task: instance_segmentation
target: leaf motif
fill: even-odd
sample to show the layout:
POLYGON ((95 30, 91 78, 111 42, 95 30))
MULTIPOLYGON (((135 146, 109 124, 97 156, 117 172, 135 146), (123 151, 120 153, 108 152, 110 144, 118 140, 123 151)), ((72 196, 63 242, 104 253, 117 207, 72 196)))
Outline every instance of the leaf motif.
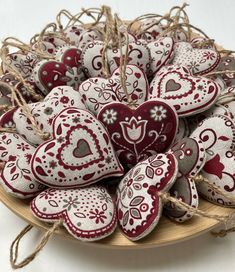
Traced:
POLYGON ((129 211, 126 211, 126 212, 123 217, 123 226, 124 226, 128 223, 129 215, 129 211))
POLYGON ((24 179, 30 181, 31 181, 31 177, 27 175, 23 175, 24 179))
POLYGON ((49 200, 48 202, 50 206, 54 207, 58 207, 58 203, 54 200, 49 200))
POLYGON ((161 166, 165 164, 165 162, 161 160, 156 160, 152 162, 151 165, 151 166, 156 167, 157 167, 161 166))
POLYGON ((143 196, 137 196, 131 200, 130 205, 131 206, 137 206, 141 204, 143 202, 144 198, 143 196))
POLYGON ((22 173, 23 172, 27 174, 30 174, 30 171, 27 169, 22 169, 22 173))
POLYGON ((14 166, 15 163, 9 163, 7 166, 7 168, 12 168, 10 167, 14 166))
POLYGON ((16 175, 15 173, 11 179, 11 181, 15 180, 19 177, 19 173, 16 173, 16 175))
POLYGON ((228 141, 229 139, 229 138, 225 136, 221 136, 217 139, 219 139, 223 141, 228 141))
POLYGON ((16 170, 16 166, 15 166, 10 170, 10 174, 13 174, 16 170))
POLYGON ((102 210, 105 211, 107 210, 107 204, 105 202, 102 206, 102 210))
POLYGON ((131 216, 136 219, 141 219, 142 217, 138 209, 134 208, 131 208, 130 211, 131 216))
POLYGON ((146 168, 146 176, 152 179, 154 176, 154 169, 153 171, 152 167, 148 166, 146 168))
POLYGON ((79 218, 85 218, 86 217, 84 213, 78 212, 74 213, 75 216, 79 218))

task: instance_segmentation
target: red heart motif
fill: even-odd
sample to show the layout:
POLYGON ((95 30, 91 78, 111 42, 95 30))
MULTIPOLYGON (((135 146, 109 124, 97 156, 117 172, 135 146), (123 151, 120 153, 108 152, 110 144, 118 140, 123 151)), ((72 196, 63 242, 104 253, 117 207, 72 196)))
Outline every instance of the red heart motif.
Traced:
POLYGON ((65 46, 57 49, 56 57, 57 61, 51 60, 44 60, 38 63, 34 69, 33 74, 33 79, 37 86, 45 95, 49 93, 52 89, 56 87, 65 85, 70 86, 77 90, 80 84, 85 78, 82 70, 80 56, 81 52, 78 48, 65 46))
POLYGON ((117 154, 121 163, 125 166, 130 168, 139 162, 154 154, 166 151, 172 143, 175 137, 177 131, 178 123, 177 115, 174 109, 162 100, 151 100, 144 103, 134 110, 123 104, 122 103, 114 102, 107 105, 100 111, 97 118, 106 126, 117 154))
POLYGON ((184 67, 171 65, 163 67, 155 76, 150 86, 149 98, 161 98, 171 103, 176 109, 177 113, 180 117, 192 115, 206 110, 206 109, 211 107, 215 102, 220 93, 221 89, 219 85, 215 82, 206 78, 200 77, 192 76, 189 70, 184 67))

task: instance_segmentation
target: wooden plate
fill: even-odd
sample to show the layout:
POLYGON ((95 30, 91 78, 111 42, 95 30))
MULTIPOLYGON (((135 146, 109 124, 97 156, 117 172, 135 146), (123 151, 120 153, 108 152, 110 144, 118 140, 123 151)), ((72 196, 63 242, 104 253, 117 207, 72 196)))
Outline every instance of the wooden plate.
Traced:
MULTIPOLYGON (((210 230, 218 225, 217 221, 210 219, 196 216, 187 222, 180 224, 181 223, 176 223, 163 216, 158 225, 150 235, 138 242, 131 242, 124 236, 118 228, 116 229, 115 233, 101 241, 89 243, 95 246, 102 246, 114 248, 114 247, 129 248, 143 248, 158 247, 178 242, 195 237, 210 230)), ((40 221, 34 217, 30 210, 29 204, 30 200, 23 200, 15 198, 6 193, 0 185, 0 200, 11 210, 16 214, 37 228, 46 231, 51 226, 48 224, 40 221)), ((233 209, 221 207, 210 203, 204 200, 200 199, 200 203, 199 208, 203 211, 219 215, 229 215, 234 211, 233 209)), ((64 228, 60 228, 56 233, 66 238, 75 240, 64 228)))

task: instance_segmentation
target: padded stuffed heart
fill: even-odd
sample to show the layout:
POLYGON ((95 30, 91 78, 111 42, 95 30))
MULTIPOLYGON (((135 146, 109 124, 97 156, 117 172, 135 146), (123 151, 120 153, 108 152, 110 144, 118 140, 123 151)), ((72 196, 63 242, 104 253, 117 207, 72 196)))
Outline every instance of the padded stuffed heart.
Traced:
MULTIPOLYGON (((219 64, 217 68, 218 71, 231 70, 235 70, 235 60, 234 56, 230 55, 232 56, 223 56, 221 59, 219 64)), ((233 73, 229 73, 229 72, 226 74, 222 74, 221 76, 223 79, 227 87, 231 87, 235 85, 235 74, 233 73)))
MULTIPOLYGON (((82 83, 79 88, 79 91, 83 98, 88 109, 96 115, 104 106, 113 101, 118 101, 127 104, 127 98, 125 92, 122 87, 120 79, 120 70, 117 68, 109 79, 99 78, 90 78, 82 83)), ((147 79, 145 73, 135 65, 126 65, 126 85, 128 93, 134 104, 139 105, 145 101, 147 97, 149 87, 147 79)))
POLYGON ((44 60, 39 62, 34 69, 33 74, 33 79, 37 86, 45 95, 49 93, 54 87, 66 85, 72 87, 76 90, 81 82, 85 79, 84 75, 82 70, 80 57, 81 51, 75 47, 62 46, 57 49, 56 60, 44 60))
POLYGON ((146 19, 141 22, 139 31, 140 33, 137 37, 138 39, 142 39, 149 43, 152 42, 156 41, 159 37, 158 37, 163 30, 163 26, 160 24, 159 23, 157 19, 153 18, 149 18, 147 19, 146 19))
MULTIPOLYGON (((235 158, 234 154, 235 134, 235 127, 231 119, 225 116, 219 115, 214 115, 204 120, 195 130, 190 137, 194 137, 197 140, 201 140, 207 153, 206 163, 202 170, 202 175, 215 185, 219 187, 226 192, 231 194, 231 196, 235 196, 235 158)), ((201 182, 198 185, 198 189, 201 194, 208 200, 220 205, 229 206, 235 206, 235 201, 233 203, 221 195, 216 192, 209 186, 205 183, 201 182)))
POLYGON ((175 44, 174 49, 174 58, 172 64, 177 65, 179 65, 187 67, 192 73, 196 75, 201 74, 199 75, 205 74, 215 69, 219 63, 220 59, 220 55, 216 50, 210 49, 203 49, 193 48, 191 44, 187 42, 179 42, 175 44))
POLYGON ((107 105, 99 112, 98 117, 99 120, 104 123, 110 135, 113 145, 122 164, 126 167, 131 167, 135 165, 139 162, 154 154, 166 151, 170 146, 174 140, 178 125, 178 119, 175 110, 162 100, 153 100, 142 103, 137 109, 133 110, 123 104, 114 102, 107 105))
POLYGON ((45 187, 37 182, 33 176, 31 172, 31 167, 30 165, 32 156, 35 151, 35 147, 31 145, 18 135, 14 133, 3 133, 0 137, 0 159, 5 162, 5 164, 1 173, 1 183, 4 188, 7 192, 15 197, 20 198, 28 198, 36 195, 45 187))
MULTIPOLYGON (((88 43, 83 50, 81 58, 82 60, 82 65, 87 76, 88 77, 103 77, 102 66, 102 53, 104 46, 104 42, 100 41, 93 41, 95 42, 88 43)), ((127 64, 133 64, 139 67, 145 72, 149 71, 150 59, 150 53, 145 43, 139 41, 129 43, 128 48, 127 64)), ((107 49, 107 56, 109 67, 111 74, 115 70, 120 66, 120 49, 107 49)), ((123 55, 126 51, 126 45, 124 45, 122 49, 123 55)))
MULTIPOLYGON (((55 117, 59 112, 68 107, 73 106, 81 109, 85 109, 85 106, 79 93, 71 87, 67 86, 60 86, 62 87, 57 87, 52 90, 46 97, 44 101, 30 104, 28 104, 28 108, 29 108, 32 115, 40 128, 45 132, 52 133, 52 122, 55 117)), ((39 144, 43 142, 43 141, 40 137, 33 129, 32 123, 30 121, 27 116, 21 108, 18 108, 13 114, 13 121, 15 124, 17 132, 22 135, 30 142, 34 144, 39 144)))
POLYGON ((175 108, 177 112, 180 117, 192 115, 203 111, 212 106, 215 102, 220 93, 220 89, 219 85, 215 82, 206 78, 192 76, 188 69, 184 67, 176 66, 166 66, 159 70, 159 71, 155 76, 150 86, 149 98, 161 98, 165 100, 170 102, 175 108))
POLYGON ((163 205, 161 198, 158 196, 158 192, 167 192, 173 184, 177 175, 177 161, 173 154, 158 154, 150 157, 146 160, 139 163, 126 174, 119 184, 117 194, 117 203, 118 217, 121 229, 128 239, 135 241, 144 237, 150 233, 157 225, 161 216, 163 205))
POLYGON ((34 215, 39 219, 46 222, 55 222, 62 218, 64 227, 67 229, 69 233, 77 239, 84 241, 93 241, 102 239, 110 235, 115 230, 117 223, 117 219, 115 207, 110 195, 104 187, 98 186, 88 186, 90 187, 75 189, 55 189, 51 188, 46 190, 37 196, 31 203, 31 209, 34 215))
MULTIPOLYGON (((169 152, 172 152, 178 161, 179 172, 176 180, 174 184, 170 190, 171 195, 176 198, 197 209, 199 203, 199 199, 195 183, 192 177, 196 176, 204 165, 206 160, 206 153, 201 140, 197 141, 191 138, 184 138, 179 141, 171 148, 169 152)), ((165 206, 165 211, 168 216, 176 221, 181 222, 185 221, 191 218, 193 214, 187 211, 178 210, 173 203, 170 203, 165 206)))
POLYGON ((87 111, 71 107, 61 111, 53 121, 53 132, 52 139, 45 142, 38 147, 34 155, 32 162, 32 170, 36 179, 50 187, 65 188, 79 187, 94 183, 102 179, 109 177, 122 176, 123 170, 115 154, 108 135, 104 127, 92 114, 87 111))
POLYGON ((168 37, 164 37, 157 40, 147 44, 148 49, 149 47, 151 57, 150 66, 150 72, 148 72, 152 75, 156 73, 162 66, 168 64, 172 59, 174 53, 173 48, 174 46, 174 42, 172 38, 168 37))

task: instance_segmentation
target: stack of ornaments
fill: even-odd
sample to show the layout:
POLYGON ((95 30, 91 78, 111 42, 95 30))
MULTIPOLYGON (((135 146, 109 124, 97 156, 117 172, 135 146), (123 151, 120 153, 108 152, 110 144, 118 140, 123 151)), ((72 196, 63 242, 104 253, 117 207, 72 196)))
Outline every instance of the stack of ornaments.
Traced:
POLYGON ((31 211, 39 219, 46 222, 55 222, 62 219, 64 226, 76 239, 90 241, 102 239, 112 234, 118 225, 128 239, 136 241, 151 233, 156 227, 163 213, 172 220, 182 223, 192 218, 200 203, 199 195, 217 205, 234 207, 235 203, 224 195, 235 197, 235 173, 234 152, 235 130, 234 74, 219 72, 235 69, 235 59, 231 54, 223 55, 216 48, 212 40, 205 37, 191 38, 191 29, 185 22, 187 17, 183 8, 177 8, 165 17, 143 16, 126 25, 117 17, 107 12, 108 8, 103 7, 94 24, 86 25, 80 23, 80 17, 71 17, 67 27, 60 26, 54 31, 45 31, 26 46, 15 42, 20 50, 9 53, 6 49, 13 44, 8 38, 2 45, 2 75, 0 80, 1 128, 0 140, 1 184, 8 193, 17 198, 32 198, 31 211), (190 208, 182 209, 178 203, 185 203, 190 208), (186 27, 179 26, 183 16, 186 27), (109 190, 114 188, 117 193, 110 195, 109 190), (166 201, 168 195, 176 201, 166 201), (226 193, 220 195, 218 188, 226 193))

